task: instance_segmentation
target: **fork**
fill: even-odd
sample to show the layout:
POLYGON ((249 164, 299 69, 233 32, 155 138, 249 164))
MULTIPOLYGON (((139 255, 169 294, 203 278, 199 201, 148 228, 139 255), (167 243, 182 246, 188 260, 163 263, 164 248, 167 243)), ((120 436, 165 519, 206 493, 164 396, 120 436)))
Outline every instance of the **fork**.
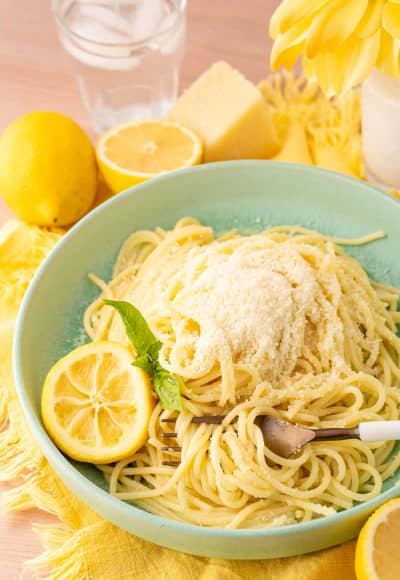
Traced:
MULTIPOLYGON (((267 415, 259 415, 254 422, 261 430, 265 444, 271 451, 280 456, 286 458, 299 451, 308 443, 312 441, 323 441, 353 439, 357 439, 370 442, 375 441, 400 440, 400 420, 362 422, 358 426, 350 428, 333 428, 311 429, 267 415)), ((193 417, 190 423, 199 424, 203 423, 213 425, 218 425, 222 423, 226 416, 222 415, 193 417)), ((182 452, 182 448, 177 445, 166 445, 160 449, 168 453, 182 452)), ((177 437, 178 432, 164 432, 161 436, 165 439, 177 437)), ((179 466, 180 460, 162 461, 162 465, 179 466)), ((176 418, 160 419, 164 423, 176 423, 176 418)))

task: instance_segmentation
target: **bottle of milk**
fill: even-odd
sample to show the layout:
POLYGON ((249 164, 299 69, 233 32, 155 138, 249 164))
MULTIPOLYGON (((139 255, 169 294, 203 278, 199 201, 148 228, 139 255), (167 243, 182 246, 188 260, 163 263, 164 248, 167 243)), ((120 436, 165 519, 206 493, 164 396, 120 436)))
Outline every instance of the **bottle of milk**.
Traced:
POLYGON ((374 70, 362 87, 362 130, 363 152, 367 179, 389 189, 396 189, 400 191, 400 80, 390 78, 378 70, 374 70))

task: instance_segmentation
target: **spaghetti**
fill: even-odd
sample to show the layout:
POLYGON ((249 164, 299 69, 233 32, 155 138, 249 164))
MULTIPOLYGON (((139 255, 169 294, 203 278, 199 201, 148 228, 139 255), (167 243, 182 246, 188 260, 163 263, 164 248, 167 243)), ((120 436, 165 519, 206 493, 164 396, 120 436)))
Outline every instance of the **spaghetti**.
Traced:
POLYGON ((92 340, 108 339, 128 344, 124 326, 113 309, 103 304, 104 297, 132 302, 141 312, 162 344, 160 364, 183 378, 183 410, 176 419, 177 442, 182 449, 180 456, 165 456, 163 432, 171 429, 160 420, 174 415, 156 405, 151 419, 147 444, 132 457, 109 466, 98 466, 106 476, 112 494, 162 516, 199 525, 230 528, 277 526, 306 521, 337 512, 379 495, 383 484, 400 466, 400 455, 393 454, 393 442, 366 443, 361 441, 313 442, 286 460, 265 447, 261 432, 254 422, 258 414, 265 413, 312 428, 351 427, 363 421, 399 418, 400 402, 400 341, 395 332, 400 318, 397 308, 399 290, 371 281, 359 263, 347 255, 338 244, 360 245, 382 237, 382 232, 356 240, 337 239, 294 226, 273 227, 263 233, 246 236, 234 232, 215 238, 211 229, 190 218, 180 220, 172 231, 161 230, 136 232, 124 243, 115 265, 112 279, 108 284, 90 274, 102 293, 87 309, 83 324, 92 340), (191 424, 192 416, 226 414, 222 425, 191 424), (181 459, 177 468, 161 464, 166 459, 181 459))

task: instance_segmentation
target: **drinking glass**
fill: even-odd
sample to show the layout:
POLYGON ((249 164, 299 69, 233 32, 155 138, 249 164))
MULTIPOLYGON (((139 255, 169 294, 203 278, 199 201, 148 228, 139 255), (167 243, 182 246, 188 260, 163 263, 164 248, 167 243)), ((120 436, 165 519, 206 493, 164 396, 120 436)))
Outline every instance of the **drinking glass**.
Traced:
POLYGON ((60 41, 71 57, 81 94, 95 131, 101 133, 114 126, 136 118, 163 117, 177 97, 180 67, 183 59, 186 29, 186 0, 52 0, 52 8, 56 20, 60 41))

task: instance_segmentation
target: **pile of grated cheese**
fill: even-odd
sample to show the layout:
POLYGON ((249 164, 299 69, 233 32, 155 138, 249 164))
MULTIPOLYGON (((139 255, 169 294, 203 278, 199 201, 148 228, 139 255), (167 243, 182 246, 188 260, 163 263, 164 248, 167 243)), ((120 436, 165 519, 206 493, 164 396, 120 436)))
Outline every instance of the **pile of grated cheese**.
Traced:
POLYGON ((185 278, 182 291, 178 293, 174 301, 174 307, 185 317, 195 321, 200 328, 199 335, 195 342, 195 368, 199 373, 208 366, 210 359, 230 357, 235 363, 249 365, 257 371, 260 378, 274 383, 284 375, 288 376, 293 372, 297 362, 303 351, 309 322, 317 324, 321 315, 316 298, 320 289, 313 269, 294 246, 289 243, 275 243, 262 236, 252 236, 237 245, 217 242, 191 250, 185 268, 185 278))

